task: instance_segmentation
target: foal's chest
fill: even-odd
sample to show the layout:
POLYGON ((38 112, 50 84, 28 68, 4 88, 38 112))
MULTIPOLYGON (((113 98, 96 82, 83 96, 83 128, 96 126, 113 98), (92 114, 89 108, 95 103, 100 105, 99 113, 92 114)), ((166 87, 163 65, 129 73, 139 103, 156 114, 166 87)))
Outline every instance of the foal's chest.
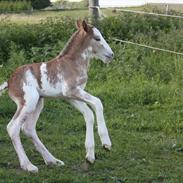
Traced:
POLYGON ((68 71, 52 72, 52 75, 49 75, 48 69, 46 63, 44 63, 40 66, 41 82, 41 86, 39 90, 40 94, 43 96, 56 97, 61 96, 65 96, 68 91, 73 89, 79 87, 84 89, 86 85, 87 79, 87 71, 83 70, 70 72, 68 71))

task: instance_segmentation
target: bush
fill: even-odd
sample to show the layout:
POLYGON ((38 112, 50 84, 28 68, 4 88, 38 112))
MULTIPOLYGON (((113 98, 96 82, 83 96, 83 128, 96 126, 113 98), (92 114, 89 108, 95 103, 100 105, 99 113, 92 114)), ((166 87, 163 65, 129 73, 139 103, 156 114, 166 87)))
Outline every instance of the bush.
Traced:
POLYGON ((66 41, 73 32, 75 28, 74 20, 69 18, 62 18, 58 17, 60 18, 49 18, 45 21, 39 24, 37 24, 33 26, 28 24, 26 25, 19 25, 11 23, 7 23, 6 21, 0 23, 0 64, 7 62, 8 56, 9 58, 11 42, 14 42, 20 50, 23 49, 31 59, 32 55, 31 54, 31 51, 30 51, 32 47, 38 47, 42 48, 46 45, 49 45, 51 49, 58 41, 66 41))
POLYGON ((100 21, 96 23, 100 28, 106 37, 115 37, 128 40, 130 39, 137 40, 142 39, 142 36, 144 36, 144 40, 149 39, 154 40, 158 40, 158 38, 159 32, 163 32, 165 34, 175 30, 179 30, 182 29, 183 24, 182 20, 178 19, 174 19, 163 17, 158 17, 146 15, 140 15, 123 13, 119 16, 115 17, 109 17, 102 20, 104 21, 100 21))

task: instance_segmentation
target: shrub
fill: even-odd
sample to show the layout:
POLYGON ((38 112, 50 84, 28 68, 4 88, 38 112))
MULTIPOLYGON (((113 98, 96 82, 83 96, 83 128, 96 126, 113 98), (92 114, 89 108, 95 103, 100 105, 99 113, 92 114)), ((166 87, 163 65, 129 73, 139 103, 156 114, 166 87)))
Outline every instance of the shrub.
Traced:
POLYGON ((33 26, 28 24, 26 25, 19 25, 11 23, 7 23, 6 21, 0 23, 0 64, 6 62, 9 56, 10 52, 10 48, 11 42, 14 42, 20 50, 23 49, 27 52, 28 55, 31 59, 31 54, 30 49, 33 47, 38 47, 43 48, 45 44, 46 45, 50 45, 51 48, 54 45, 58 42, 58 40, 62 41, 66 41, 73 32, 75 28, 74 20, 69 18, 49 18, 44 22, 40 23, 33 26))

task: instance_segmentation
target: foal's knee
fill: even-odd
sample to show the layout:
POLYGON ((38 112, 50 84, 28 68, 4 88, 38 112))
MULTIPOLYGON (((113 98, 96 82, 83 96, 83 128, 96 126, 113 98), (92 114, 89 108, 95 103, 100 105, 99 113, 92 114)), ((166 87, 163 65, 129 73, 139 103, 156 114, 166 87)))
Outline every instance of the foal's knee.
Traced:
POLYGON ((7 131, 11 139, 15 139, 13 138, 18 137, 20 131, 20 127, 17 123, 16 125, 16 122, 12 121, 7 125, 7 131))

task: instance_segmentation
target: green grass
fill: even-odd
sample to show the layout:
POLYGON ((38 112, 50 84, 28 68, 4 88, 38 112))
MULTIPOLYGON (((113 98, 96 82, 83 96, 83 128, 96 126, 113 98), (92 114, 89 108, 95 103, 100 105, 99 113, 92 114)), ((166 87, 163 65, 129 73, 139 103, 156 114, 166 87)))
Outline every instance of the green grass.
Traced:
POLYGON ((175 124, 181 122, 183 114, 181 104, 182 99, 174 106, 163 105, 159 107, 148 106, 144 107, 139 106, 123 107, 118 108, 120 104, 116 105, 112 100, 118 100, 119 95, 112 99, 107 98, 100 92, 101 88, 96 82, 91 82, 91 86, 95 86, 95 91, 90 88, 91 94, 100 95, 104 102, 106 119, 113 144, 113 148, 111 152, 107 152, 102 149, 95 128, 96 140, 96 164, 85 168, 84 161, 85 152, 84 147, 85 124, 83 119, 79 113, 70 106, 59 100, 48 100, 46 104, 37 126, 38 134, 51 152, 57 157, 65 161, 66 167, 47 167, 39 155, 34 149, 31 142, 23 137, 23 141, 26 151, 33 163, 39 167, 40 171, 38 175, 33 175, 23 172, 19 167, 18 161, 13 148, 6 132, 6 125, 15 110, 15 107, 5 94, 0 100, 4 104, 0 106, 1 116, 1 129, 0 174, 1 182, 80 182, 115 182, 120 181, 131 182, 169 182, 176 183, 183 181, 182 173, 183 159, 182 149, 183 143, 182 127, 178 128, 174 127, 175 124))
MULTIPOLYGON (((41 157, 35 150, 31 142, 22 135, 23 143, 27 153, 31 160, 39 169, 39 173, 34 175, 24 172, 20 169, 17 157, 6 131, 6 125, 11 118, 16 108, 13 103, 6 94, 1 97, 0 114, 0 143, 1 147, 0 156, 0 182, 72 182, 77 183, 96 182, 100 183, 107 182, 112 183, 120 182, 137 183, 158 182, 179 183, 183 181, 183 136, 182 132, 183 126, 183 111, 182 107, 183 99, 181 94, 179 93, 177 83, 163 84, 148 80, 139 76, 133 76, 134 79, 128 82, 124 81, 124 76, 118 72, 122 72, 119 61, 115 61, 108 67, 99 63, 93 63, 91 66, 89 81, 87 89, 92 94, 101 98, 103 102, 105 111, 105 116, 113 145, 111 152, 107 152, 102 149, 97 133, 96 124, 95 125, 96 157, 96 161, 94 165, 87 165, 84 160, 85 154, 84 142, 85 138, 85 123, 81 114, 68 104, 59 99, 47 99, 45 106, 37 125, 37 130, 40 137, 51 152, 58 158, 64 161, 66 165, 63 167, 47 167, 44 163, 41 157)), ((176 63, 176 58, 172 57, 172 61, 176 63)), ((178 61, 182 62, 182 58, 178 61)))

